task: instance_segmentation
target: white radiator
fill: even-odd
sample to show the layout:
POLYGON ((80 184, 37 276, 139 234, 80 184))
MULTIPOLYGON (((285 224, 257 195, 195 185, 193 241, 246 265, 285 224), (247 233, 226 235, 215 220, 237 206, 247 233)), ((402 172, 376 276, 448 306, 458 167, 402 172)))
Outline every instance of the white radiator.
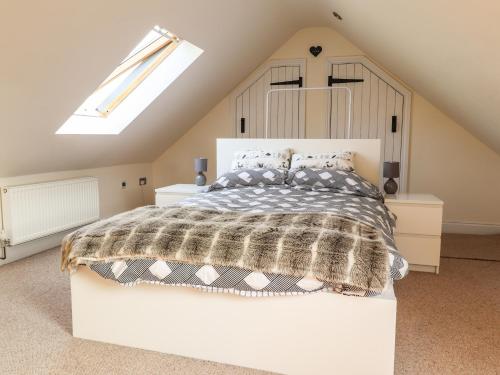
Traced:
POLYGON ((99 219, 99 203, 98 180, 92 177, 8 187, 3 187, 1 192, 2 204, 2 214, 4 231, 3 235, 9 246, 15 245, 81 226, 99 219))

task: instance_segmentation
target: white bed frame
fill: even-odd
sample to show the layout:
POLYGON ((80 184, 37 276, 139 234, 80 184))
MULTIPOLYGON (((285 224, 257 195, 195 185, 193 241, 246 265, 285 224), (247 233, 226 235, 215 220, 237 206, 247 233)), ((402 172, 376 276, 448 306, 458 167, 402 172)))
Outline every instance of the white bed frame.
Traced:
MULTIPOLYGON (((75 337, 105 342, 287 374, 393 374, 396 315, 396 299, 391 290, 383 296, 372 298, 353 297, 329 293, 294 296, 250 298, 226 294, 205 293, 191 288, 144 284, 127 288, 102 278, 85 267, 80 267, 71 277, 73 332, 75 337)), ((380 140, 304 139, 300 140, 260 139, 218 139, 217 144, 217 174, 228 170, 234 150, 257 148, 277 149, 288 146, 297 152, 320 152, 332 150, 348 150, 356 152, 355 163, 357 172, 373 183, 379 184, 380 140)))

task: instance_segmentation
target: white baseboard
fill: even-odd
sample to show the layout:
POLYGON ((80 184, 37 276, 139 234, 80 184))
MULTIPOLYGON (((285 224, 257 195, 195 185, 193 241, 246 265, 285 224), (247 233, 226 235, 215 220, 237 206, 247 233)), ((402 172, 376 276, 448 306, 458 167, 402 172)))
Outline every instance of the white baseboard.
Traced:
POLYGON ((471 234, 482 235, 500 234, 500 224, 490 223, 468 222, 443 222, 442 229, 443 233, 471 234))

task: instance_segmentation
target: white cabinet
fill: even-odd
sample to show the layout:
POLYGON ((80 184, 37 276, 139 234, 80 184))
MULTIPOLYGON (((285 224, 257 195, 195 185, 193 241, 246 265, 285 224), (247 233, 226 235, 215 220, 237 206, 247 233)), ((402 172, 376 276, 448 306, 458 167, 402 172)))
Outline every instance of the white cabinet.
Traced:
POLYGON ((192 196, 198 193, 205 192, 208 188, 207 186, 199 186, 192 184, 177 184, 155 189, 155 204, 160 207, 163 207, 172 204, 176 203, 184 199, 192 196))
POLYGON ((394 196, 387 196, 385 203, 388 208, 397 216, 395 236, 396 245, 401 253, 408 261, 412 270, 439 273, 441 240, 442 215, 443 209, 443 202, 433 195, 425 194, 405 194, 401 193, 394 196))

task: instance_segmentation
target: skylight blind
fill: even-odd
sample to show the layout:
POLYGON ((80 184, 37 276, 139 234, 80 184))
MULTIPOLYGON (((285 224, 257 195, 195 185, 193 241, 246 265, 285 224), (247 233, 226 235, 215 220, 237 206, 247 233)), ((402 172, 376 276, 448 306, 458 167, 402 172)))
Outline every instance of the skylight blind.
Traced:
POLYGON ((158 28, 154 28, 148 35, 120 64, 101 84, 97 89, 82 105, 74 114, 97 117, 106 117, 136 88, 175 50, 179 43, 178 38, 162 29, 158 28))
POLYGON ((115 108, 127 97, 129 93, 137 87, 176 47, 178 43, 170 41, 154 53, 148 56, 145 56, 139 60, 139 62, 132 67, 128 69, 122 74, 119 74, 124 78, 120 80, 120 84, 115 88, 97 108, 98 112, 105 116, 111 112, 115 108))

